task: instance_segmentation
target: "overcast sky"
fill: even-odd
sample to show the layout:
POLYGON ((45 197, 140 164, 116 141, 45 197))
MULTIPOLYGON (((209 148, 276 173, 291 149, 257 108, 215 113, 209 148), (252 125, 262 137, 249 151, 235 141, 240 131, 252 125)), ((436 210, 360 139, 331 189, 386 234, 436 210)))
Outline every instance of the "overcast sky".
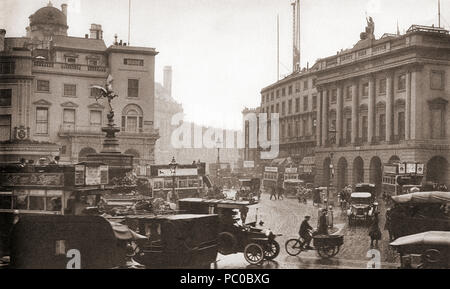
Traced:
MULTIPOLYGON (((131 45, 155 47, 160 53, 156 58, 156 81, 162 82, 162 71, 165 64, 173 67, 173 97, 183 104, 187 119, 202 124, 241 129, 241 112, 244 107, 256 107, 260 100, 260 89, 276 81, 276 18, 278 13, 280 18, 280 74, 288 75, 292 68, 292 15, 291 0, 131 0, 131 45)), ((411 24, 438 25, 437 0, 301 0, 301 66, 312 65, 316 59, 333 55, 342 48, 349 48, 359 40, 359 33, 364 30, 366 13, 374 18, 376 38, 385 33, 396 33, 397 20, 402 34, 411 24)), ((128 37, 128 0, 53 0, 53 5, 59 8, 62 3, 68 3, 68 15, 69 35, 82 37, 88 32, 91 22, 103 25, 105 43, 109 46, 113 43, 115 33, 126 42, 128 37)), ((49 1, 42 0, 0 0, 0 28, 7 29, 7 37, 24 36, 29 16, 49 1)), ((441 0, 441 26, 450 27, 450 0, 441 0)))

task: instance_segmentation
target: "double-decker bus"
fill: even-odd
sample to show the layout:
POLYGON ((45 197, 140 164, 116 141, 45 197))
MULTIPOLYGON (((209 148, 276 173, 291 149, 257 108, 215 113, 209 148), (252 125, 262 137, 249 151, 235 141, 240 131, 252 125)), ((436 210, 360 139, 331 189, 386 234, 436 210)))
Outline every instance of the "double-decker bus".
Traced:
POLYGON ((280 180, 282 182, 283 175, 278 173, 278 167, 273 167, 267 166, 264 168, 263 177, 263 186, 266 190, 272 187, 276 187, 280 184, 280 180))
POLYGON ((206 176, 205 171, 206 163, 200 163, 198 164, 179 164, 175 170, 175 175, 171 170, 169 165, 153 165, 149 166, 144 170, 140 170, 141 174, 139 177, 145 176, 149 180, 149 184, 152 192, 152 197, 167 199, 167 194, 173 190, 173 181, 175 178, 175 190, 179 198, 199 197, 203 195, 205 187, 209 187, 212 185, 210 179, 206 176))
POLYGON ((400 163, 386 164, 383 166, 382 185, 382 192, 392 196, 404 194, 409 192, 412 187, 421 187, 424 174, 424 164, 418 163, 406 162, 408 163, 400 163))

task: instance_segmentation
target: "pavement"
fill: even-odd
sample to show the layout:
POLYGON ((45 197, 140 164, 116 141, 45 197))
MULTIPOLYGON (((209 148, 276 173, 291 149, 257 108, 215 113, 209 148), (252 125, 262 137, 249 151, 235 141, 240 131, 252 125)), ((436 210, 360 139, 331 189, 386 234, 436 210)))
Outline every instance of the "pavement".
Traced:
POLYGON ((281 249, 279 256, 272 261, 266 261, 258 265, 250 265, 246 262, 242 253, 233 254, 225 256, 219 254, 216 268, 223 269, 241 269, 245 268, 282 269, 315 268, 319 269, 358 268, 398 268, 399 264, 397 253, 389 247, 388 235, 384 228, 384 208, 382 203, 380 209, 380 228, 382 232, 382 238, 376 248, 370 247, 370 238, 368 234, 368 226, 360 225, 349 227, 345 213, 341 213, 340 208, 335 208, 334 217, 334 227, 331 233, 344 235, 344 242, 339 253, 334 258, 324 259, 318 256, 315 250, 303 252, 294 257, 287 254, 285 248, 285 242, 289 239, 298 237, 299 227, 305 215, 311 215, 310 226, 317 227, 318 220, 318 207, 312 205, 311 199, 307 204, 299 203, 297 199, 286 198, 282 200, 269 200, 269 194, 263 194, 259 204, 251 206, 247 216, 247 222, 254 221, 257 213, 258 221, 263 220, 265 228, 271 229, 274 233, 283 235, 276 238, 280 245, 281 249), (372 248, 378 251, 371 251, 372 248))

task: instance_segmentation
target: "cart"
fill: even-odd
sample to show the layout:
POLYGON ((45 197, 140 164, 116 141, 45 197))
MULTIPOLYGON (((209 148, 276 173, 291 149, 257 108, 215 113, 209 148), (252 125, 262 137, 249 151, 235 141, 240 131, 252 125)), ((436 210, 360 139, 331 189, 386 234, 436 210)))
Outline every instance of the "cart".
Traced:
MULTIPOLYGON (((330 258, 335 256, 339 252, 340 248, 343 244, 343 235, 314 235, 313 238, 313 244, 315 249, 320 257, 325 258, 330 258)), ((292 256, 298 256, 302 251, 307 251, 303 246, 304 242, 302 238, 293 239, 289 239, 285 244, 285 248, 287 253, 292 256)))
POLYGON ((257 225, 262 225, 262 222, 256 222, 245 223, 245 217, 242 216, 248 211, 248 206, 253 204, 249 201, 217 200, 193 198, 179 200, 179 210, 185 213, 196 214, 218 214, 219 220, 218 251, 223 255, 227 255, 242 252, 247 262, 251 264, 258 264, 265 260, 271 260, 276 258, 280 251, 280 244, 274 239, 281 234, 274 234, 271 230, 259 227, 257 225), (239 210, 240 217, 237 216, 239 210), (239 220, 243 220, 242 224, 239 220))

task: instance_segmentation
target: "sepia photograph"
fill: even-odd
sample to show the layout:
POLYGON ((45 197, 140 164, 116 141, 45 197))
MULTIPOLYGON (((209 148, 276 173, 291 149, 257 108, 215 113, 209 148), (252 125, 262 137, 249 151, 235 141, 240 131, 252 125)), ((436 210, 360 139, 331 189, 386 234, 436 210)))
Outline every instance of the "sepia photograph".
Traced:
POLYGON ((450 37, 450 0, 49 0, 0 0, 0 269, 145 269, 172 269, 177 286, 275 285, 275 274, 296 269, 450 269, 450 37))

